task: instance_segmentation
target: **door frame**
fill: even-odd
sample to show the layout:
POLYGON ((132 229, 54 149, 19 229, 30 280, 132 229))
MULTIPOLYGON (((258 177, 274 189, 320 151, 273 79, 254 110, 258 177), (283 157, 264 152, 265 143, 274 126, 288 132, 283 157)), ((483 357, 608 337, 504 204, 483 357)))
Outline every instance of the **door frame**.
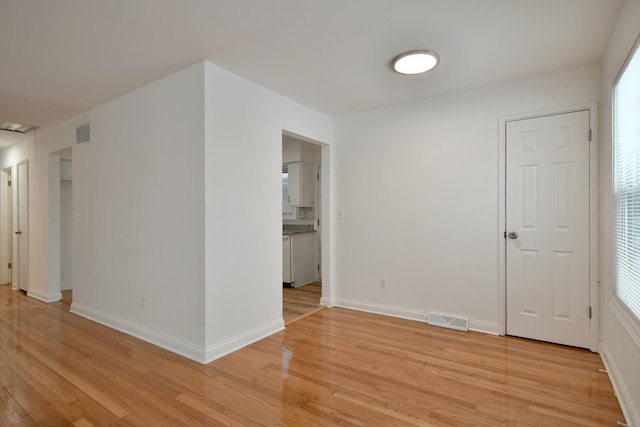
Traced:
POLYGON ((321 192, 320 208, 315 219, 319 219, 322 225, 320 229, 321 248, 320 253, 320 264, 322 287, 322 291, 320 304, 329 307, 333 307, 333 282, 331 250, 331 222, 330 218, 331 202, 331 169, 332 145, 318 140, 313 139, 286 129, 282 129, 282 134, 319 146, 321 150, 321 156, 320 163, 322 166, 322 171, 320 177, 319 187, 321 192))
POLYGON ((8 265, 13 262, 12 245, 13 228, 12 219, 12 202, 11 185, 10 187, 12 169, 10 165, 9 167, 0 170, 0 284, 7 284, 12 283, 12 270, 8 265))
POLYGON ((506 239, 504 235, 506 229, 506 127, 509 122, 543 117, 580 111, 589 111, 589 118, 592 135, 589 150, 589 280, 589 297, 591 310, 590 329, 590 350, 598 353, 598 320, 599 316, 598 289, 598 138, 597 102, 566 107, 548 109, 527 113, 499 117, 499 165, 498 184, 499 190, 498 221, 498 330, 500 335, 506 335, 507 326, 506 273, 506 239))
MULTIPOLYGON (((12 289, 17 290, 21 290, 23 285, 20 282, 20 272, 22 264, 26 262, 27 268, 27 285, 29 288, 30 276, 30 251, 29 238, 30 234, 29 219, 30 203, 29 205, 30 190, 29 186, 30 176, 30 169, 29 160, 25 159, 15 164, 15 171, 12 169, 12 230, 13 234, 12 241, 12 289), (18 229, 19 221, 20 187, 26 184, 26 198, 25 202, 26 218, 26 238, 18 237, 15 233, 18 229), (26 183, 21 182, 19 169, 22 165, 26 166, 26 183), (20 258, 21 245, 18 243, 19 239, 23 246, 26 240, 26 260, 20 258)), ((29 294, 28 287, 27 294, 29 294)))

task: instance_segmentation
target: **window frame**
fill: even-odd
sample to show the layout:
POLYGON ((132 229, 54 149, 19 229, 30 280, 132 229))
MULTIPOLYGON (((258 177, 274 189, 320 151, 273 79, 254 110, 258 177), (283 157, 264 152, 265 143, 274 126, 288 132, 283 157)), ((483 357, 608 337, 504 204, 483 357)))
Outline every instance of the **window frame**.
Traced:
MULTIPOLYGON (((640 314, 636 314, 618 294, 618 242, 617 238, 618 234, 618 208, 619 200, 622 195, 618 185, 619 180, 618 171, 616 133, 616 89, 621 79, 625 74, 631 62, 635 59, 640 61, 640 37, 638 37, 630 50, 613 82, 611 89, 611 137, 612 197, 613 201, 612 210, 612 251, 611 255, 612 265, 612 271, 611 269, 613 290, 610 305, 611 310, 621 322, 638 346, 640 346, 640 314)), ((624 189, 623 192, 625 196, 630 192, 629 189, 624 189)), ((640 98, 640 84, 637 94, 640 98)), ((636 190, 640 194, 640 184, 636 190)))

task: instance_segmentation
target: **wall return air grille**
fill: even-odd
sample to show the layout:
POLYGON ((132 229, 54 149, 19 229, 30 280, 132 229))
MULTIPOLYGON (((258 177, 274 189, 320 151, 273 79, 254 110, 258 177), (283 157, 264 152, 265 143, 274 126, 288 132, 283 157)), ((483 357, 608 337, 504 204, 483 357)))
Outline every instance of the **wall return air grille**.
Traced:
POLYGON ((90 125, 88 122, 87 124, 80 126, 76 128, 76 144, 80 144, 89 142, 90 140, 90 125))
POLYGON ((428 317, 428 324, 430 325, 443 327, 458 330, 464 331, 468 331, 468 317, 460 316, 456 316, 442 313, 434 312, 429 312, 428 317))

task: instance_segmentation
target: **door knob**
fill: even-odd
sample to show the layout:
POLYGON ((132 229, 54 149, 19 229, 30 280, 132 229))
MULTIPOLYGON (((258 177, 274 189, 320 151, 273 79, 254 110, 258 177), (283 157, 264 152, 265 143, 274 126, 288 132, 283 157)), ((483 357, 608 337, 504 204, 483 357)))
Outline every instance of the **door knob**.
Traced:
POLYGON ((514 231, 511 232, 510 231, 508 235, 510 239, 517 239, 518 237, 518 233, 514 231))
POLYGON ((15 234, 19 235, 23 233, 21 231, 17 231, 16 230, 15 234))

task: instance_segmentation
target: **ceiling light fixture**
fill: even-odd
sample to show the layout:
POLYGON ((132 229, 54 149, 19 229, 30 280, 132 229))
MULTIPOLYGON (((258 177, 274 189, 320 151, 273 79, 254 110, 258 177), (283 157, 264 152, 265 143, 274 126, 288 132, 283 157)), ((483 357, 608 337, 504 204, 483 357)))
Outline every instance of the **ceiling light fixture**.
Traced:
POLYGON ((15 132, 21 133, 25 133, 34 128, 34 126, 30 125, 26 125, 15 123, 0 121, 0 130, 15 132))
POLYGON ((392 61, 392 66, 395 71, 400 74, 411 75, 422 74, 435 68, 439 63, 439 57, 436 53, 426 50, 415 50, 403 53, 395 57, 392 61))

